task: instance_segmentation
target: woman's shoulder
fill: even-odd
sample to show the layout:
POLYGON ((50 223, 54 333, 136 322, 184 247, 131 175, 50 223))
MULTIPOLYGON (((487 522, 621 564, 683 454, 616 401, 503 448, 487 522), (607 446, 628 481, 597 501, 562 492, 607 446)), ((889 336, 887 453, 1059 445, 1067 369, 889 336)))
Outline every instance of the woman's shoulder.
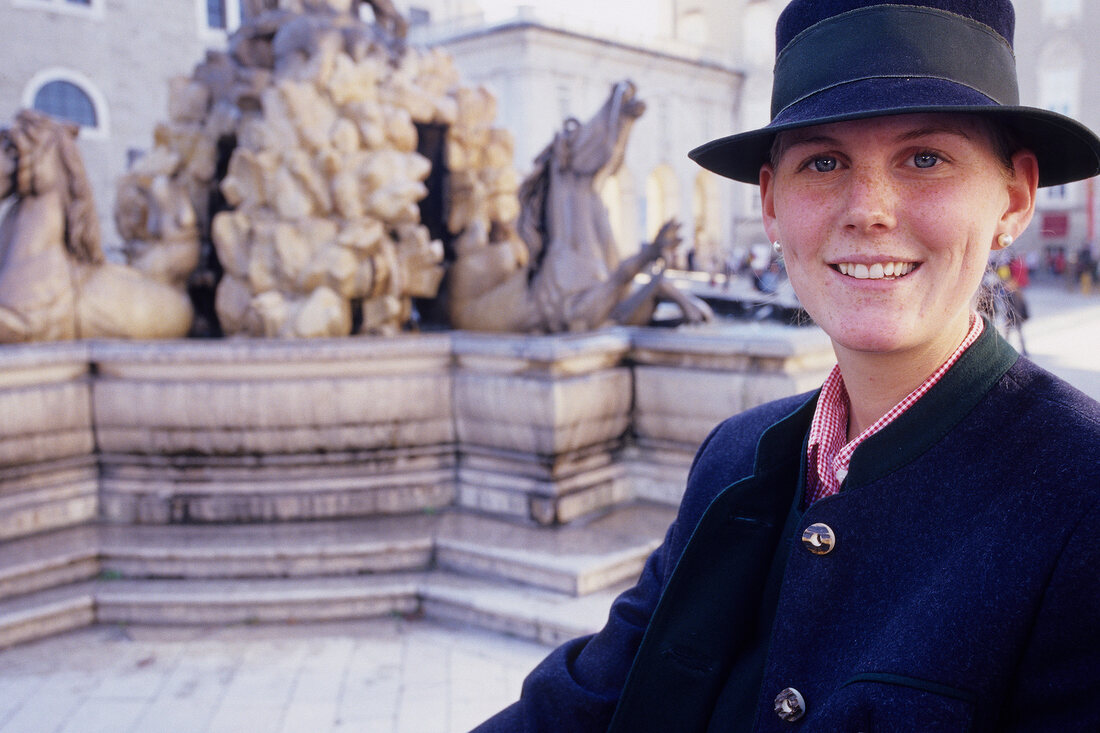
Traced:
POLYGON ((1047 429, 1095 441, 1100 434, 1100 403, 1072 385, 1042 368, 1026 357, 1021 357, 1006 375, 1018 391, 1017 399, 1028 404, 1020 404, 1019 408, 1026 408, 1026 413, 1046 425, 1047 429))
POLYGON ((790 419, 789 433, 795 455, 808 427, 812 411, 811 403, 816 391, 783 398, 757 406, 731 416, 716 426, 702 443, 694 459, 689 476, 688 488, 701 483, 711 486, 723 486, 752 474, 758 445, 764 434, 771 428, 790 419), (799 413, 806 413, 802 420, 799 413))
POLYGON ((1042 485, 1062 504, 1076 496, 1086 504, 1091 504, 1100 498, 1100 403, 1027 359, 1022 357, 1008 372, 1000 390, 1004 404, 990 416, 999 423, 989 429, 997 437, 995 442, 1004 458, 1017 466, 1026 466, 1027 483, 1036 493, 1042 485))
POLYGON ((816 395, 815 391, 783 398, 748 409, 728 418, 715 427, 700 448, 699 454, 702 455, 709 451, 717 451, 723 453, 740 450, 747 451, 752 456, 759 440, 767 429, 786 418, 792 417, 816 395))

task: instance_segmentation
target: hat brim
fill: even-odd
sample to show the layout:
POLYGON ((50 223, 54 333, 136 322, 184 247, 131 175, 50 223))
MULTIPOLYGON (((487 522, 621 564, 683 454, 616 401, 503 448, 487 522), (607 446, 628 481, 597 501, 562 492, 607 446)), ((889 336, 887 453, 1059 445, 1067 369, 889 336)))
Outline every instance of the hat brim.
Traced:
POLYGON ((746 183, 758 184, 760 167, 768 161, 775 137, 780 132, 831 123, 885 116, 932 112, 977 114, 1003 123, 1013 132, 1021 144, 1035 153, 1039 162, 1040 186, 1055 186, 1100 175, 1100 139, 1081 123, 1060 114, 1032 107, 999 105, 978 92, 944 80, 924 79, 875 78, 842 85, 797 102, 781 112, 766 127, 713 140, 690 151, 689 157, 703 167, 719 175, 746 183), (907 99, 899 106, 898 99, 907 99))

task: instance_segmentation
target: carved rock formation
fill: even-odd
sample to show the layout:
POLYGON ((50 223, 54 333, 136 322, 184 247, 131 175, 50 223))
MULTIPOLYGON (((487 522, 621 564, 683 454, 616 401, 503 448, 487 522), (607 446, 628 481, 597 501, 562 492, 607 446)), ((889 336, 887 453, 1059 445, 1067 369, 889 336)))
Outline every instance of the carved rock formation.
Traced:
POLYGON ((492 127, 496 105, 486 90, 462 87, 451 59, 442 52, 408 48, 388 31, 359 21, 356 3, 337 0, 257 0, 250 19, 231 37, 229 53, 210 53, 189 78, 172 82, 169 121, 157 127, 154 150, 121 183, 117 216, 132 258, 152 270, 177 274, 194 251, 181 245, 185 197, 216 253, 220 275, 215 302, 221 329, 227 334, 288 337, 346 336, 357 322, 362 333, 392 333, 407 325, 413 313, 413 299, 436 297, 444 271, 443 239, 461 235, 474 224, 487 230, 513 230, 518 212, 512 142, 508 132, 492 127), (444 129, 442 161, 447 169, 446 222, 425 222, 420 210, 432 164, 420 151, 422 129, 444 129))

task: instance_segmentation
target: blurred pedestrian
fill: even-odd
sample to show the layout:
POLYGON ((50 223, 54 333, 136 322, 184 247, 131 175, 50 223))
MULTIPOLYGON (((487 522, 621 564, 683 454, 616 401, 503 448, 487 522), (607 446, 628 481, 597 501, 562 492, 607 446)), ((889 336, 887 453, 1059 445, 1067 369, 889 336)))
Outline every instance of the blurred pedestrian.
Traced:
POLYGON ((1011 334, 1016 333, 1022 355, 1028 355, 1023 332, 1023 324, 1029 317, 1028 305, 1021 286, 1011 274, 1007 279, 1002 281, 1002 296, 1005 337, 1011 343, 1011 334))

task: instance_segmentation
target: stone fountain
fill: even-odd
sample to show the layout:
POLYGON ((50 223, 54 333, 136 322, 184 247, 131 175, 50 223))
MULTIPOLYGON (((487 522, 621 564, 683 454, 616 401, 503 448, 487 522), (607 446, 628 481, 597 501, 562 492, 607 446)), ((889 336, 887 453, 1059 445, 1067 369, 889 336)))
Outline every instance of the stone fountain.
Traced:
MULTIPOLYGON (((644 109, 631 83, 618 84, 590 122, 568 121, 521 183, 513 170, 511 137, 495 125, 493 100, 485 90, 465 87, 445 54, 406 47, 400 18, 374 2, 379 24, 359 22, 356 3, 314 0, 252 0, 250 19, 233 37, 228 54, 211 53, 190 77, 173 82, 169 120, 156 129, 154 148, 119 182, 118 226, 126 241, 128 279, 174 303, 194 301, 197 321, 232 338, 131 340, 101 337, 162 335, 65 331, 42 343, 0 348, 0 563, 0 647, 91 622, 204 623, 345 618, 409 611, 473 623, 550 642, 599 626, 614 588, 637 573, 673 513, 692 453, 712 425, 736 411, 819 384, 832 359, 826 339, 811 330, 652 329, 629 324, 646 323, 657 299, 673 298, 691 321, 708 317, 706 309, 662 280, 662 260, 677 239, 675 222, 634 258, 618 261, 595 187, 620 164, 630 125, 644 109), (413 314, 433 307, 461 330, 408 333, 413 314), (652 276, 644 289, 630 285, 638 272, 652 276)), ((54 212, 54 257, 83 257, 54 212)), ((186 333, 165 305, 151 321, 186 333)))

